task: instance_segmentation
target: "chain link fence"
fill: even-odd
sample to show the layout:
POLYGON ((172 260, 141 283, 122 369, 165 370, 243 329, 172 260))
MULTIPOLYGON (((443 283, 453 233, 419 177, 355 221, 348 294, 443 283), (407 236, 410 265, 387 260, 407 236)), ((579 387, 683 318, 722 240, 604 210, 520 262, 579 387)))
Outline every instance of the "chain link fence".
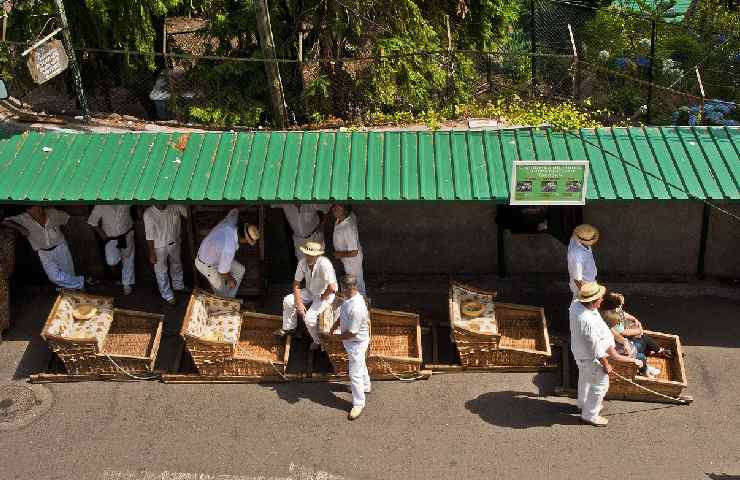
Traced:
MULTIPOLYGON (((309 48, 300 59, 278 60, 290 121, 293 125, 370 124, 405 122, 429 112, 447 112, 459 104, 514 95, 554 102, 571 100, 587 109, 602 111, 606 123, 733 122, 738 113, 731 104, 740 101, 740 40, 719 34, 706 39, 684 25, 610 9, 597 9, 561 0, 531 0, 529 16, 523 16, 519 29, 511 32, 508 52, 485 52, 458 50, 370 56, 358 52, 354 58, 320 59, 318 48, 309 48), (704 111, 707 102, 710 110, 730 110, 719 116, 704 111)), ((166 54, 86 49, 76 50, 91 113, 95 116, 220 127, 271 126, 268 84, 262 58, 238 56, 239 45, 228 45, 235 56, 214 56, 209 53, 224 50, 223 39, 210 38, 206 23, 197 19, 168 22, 163 48, 166 54)), ((72 115, 81 115, 69 70, 41 86, 32 82, 21 53, 28 45, 5 41, 0 44, 0 67, 9 85, 9 91, 28 111, 72 115)))

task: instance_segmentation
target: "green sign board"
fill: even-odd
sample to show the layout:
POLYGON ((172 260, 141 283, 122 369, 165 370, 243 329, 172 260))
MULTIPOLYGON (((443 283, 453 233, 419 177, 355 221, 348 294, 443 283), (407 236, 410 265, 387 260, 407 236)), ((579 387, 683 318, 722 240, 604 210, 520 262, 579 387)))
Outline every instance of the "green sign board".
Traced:
POLYGON ((514 161, 512 173, 510 193, 510 205, 585 205, 589 161, 514 161))

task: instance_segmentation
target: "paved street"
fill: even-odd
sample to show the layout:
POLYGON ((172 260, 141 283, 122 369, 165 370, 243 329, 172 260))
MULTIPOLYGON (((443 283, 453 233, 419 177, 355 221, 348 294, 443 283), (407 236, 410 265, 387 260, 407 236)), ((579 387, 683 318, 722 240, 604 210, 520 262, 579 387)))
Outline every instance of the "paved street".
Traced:
MULTIPOLYGON (((347 385, 318 383, 269 385, 167 385, 155 382, 48 384, 54 400, 49 410, 26 428, 0 433, 0 479, 137 480, 351 479, 610 478, 731 479, 740 474, 740 352, 740 302, 736 285, 721 288, 730 295, 717 296, 712 288, 696 298, 672 293, 670 284, 655 295, 629 295, 629 308, 651 329, 678 333, 684 342, 689 386, 686 392, 696 400, 691 406, 608 401, 609 429, 582 426, 571 412, 575 400, 549 396, 560 379, 556 373, 522 374, 441 374, 419 382, 376 382, 364 415, 354 423, 345 420, 351 397, 347 385)), ((0 383, 24 382, 28 374, 43 371, 47 349, 38 336, 55 292, 38 288, 15 296, 13 308, 17 326, 0 346, 0 383)), ((546 305, 551 329, 563 331, 565 309, 557 310, 557 295, 512 287, 500 289, 504 300, 546 305)), ((175 333, 185 298, 176 308, 162 307, 144 286, 132 297, 119 300, 121 306, 165 311, 168 333, 175 333)), ((446 292, 418 291, 408 303, 442 316, 446 292)), ((400 290, 378 288, 373 300, 376 305, 400 308, 410 296, 387 292, 400 290)), ((161 355, 171 361, 173 337, 166 337, 161 355)), ((265 306, 273 312, 279 295, 265 306)), ((694 289, 702 294, 703 284, 694 289)))

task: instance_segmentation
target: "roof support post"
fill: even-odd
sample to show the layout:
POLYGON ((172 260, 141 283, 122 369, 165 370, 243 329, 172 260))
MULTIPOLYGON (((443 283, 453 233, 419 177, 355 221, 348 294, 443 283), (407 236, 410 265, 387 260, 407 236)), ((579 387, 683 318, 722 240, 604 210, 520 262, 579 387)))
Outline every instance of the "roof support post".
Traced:
POLYGON ((699 248, 697 266, 697 278, 702 279, 704 278, 705 259, 709 224, 710 218, 710 206, 705 202, 703 202, 702 220, 701 227, 699 248))
POLYGON ((507 273, 506 265, 505 244, 504 228, 499 225, 496 226, 497 232, 497 266, 498 276, 502 278, 506 277, 507 273))

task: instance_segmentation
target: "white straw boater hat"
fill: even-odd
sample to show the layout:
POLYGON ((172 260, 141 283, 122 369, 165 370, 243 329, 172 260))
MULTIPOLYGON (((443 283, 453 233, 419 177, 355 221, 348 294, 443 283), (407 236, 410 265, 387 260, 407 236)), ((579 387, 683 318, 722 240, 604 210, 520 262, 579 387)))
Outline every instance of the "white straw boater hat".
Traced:
POLYGON ((259 229, 256 225, 250 224, 244 224, 243 229, 243 234, 245 238, 250 239, 255 242, 260 239, 260 233, 259 229))
POLYGON ((583 245, 587 246, 591 246, 598 242, 599 236, 599 232, 597 228, 591 225, 587 224, 583 224, 576 227, 573 232, 573 236, 583 245))
POLYGON ((324 249, 322 244, 317 242, 311 241, 307 241, 300 247, 301 253, 302 251, 305 255, 312 256, 320 256, 324 254, 324 249))
POLYGON ((73 309, 72 315, 75 320, 81 321, 88 320, 94 317, 97 313, 97 309, 94 305, 86 304, 81 304, 73 309))
POLYGON ((578 293, 577 300, 582 303, 588 303, 603 297, 606 291, 606 288, 596 282, 590 282, 582 285, 578 293))

